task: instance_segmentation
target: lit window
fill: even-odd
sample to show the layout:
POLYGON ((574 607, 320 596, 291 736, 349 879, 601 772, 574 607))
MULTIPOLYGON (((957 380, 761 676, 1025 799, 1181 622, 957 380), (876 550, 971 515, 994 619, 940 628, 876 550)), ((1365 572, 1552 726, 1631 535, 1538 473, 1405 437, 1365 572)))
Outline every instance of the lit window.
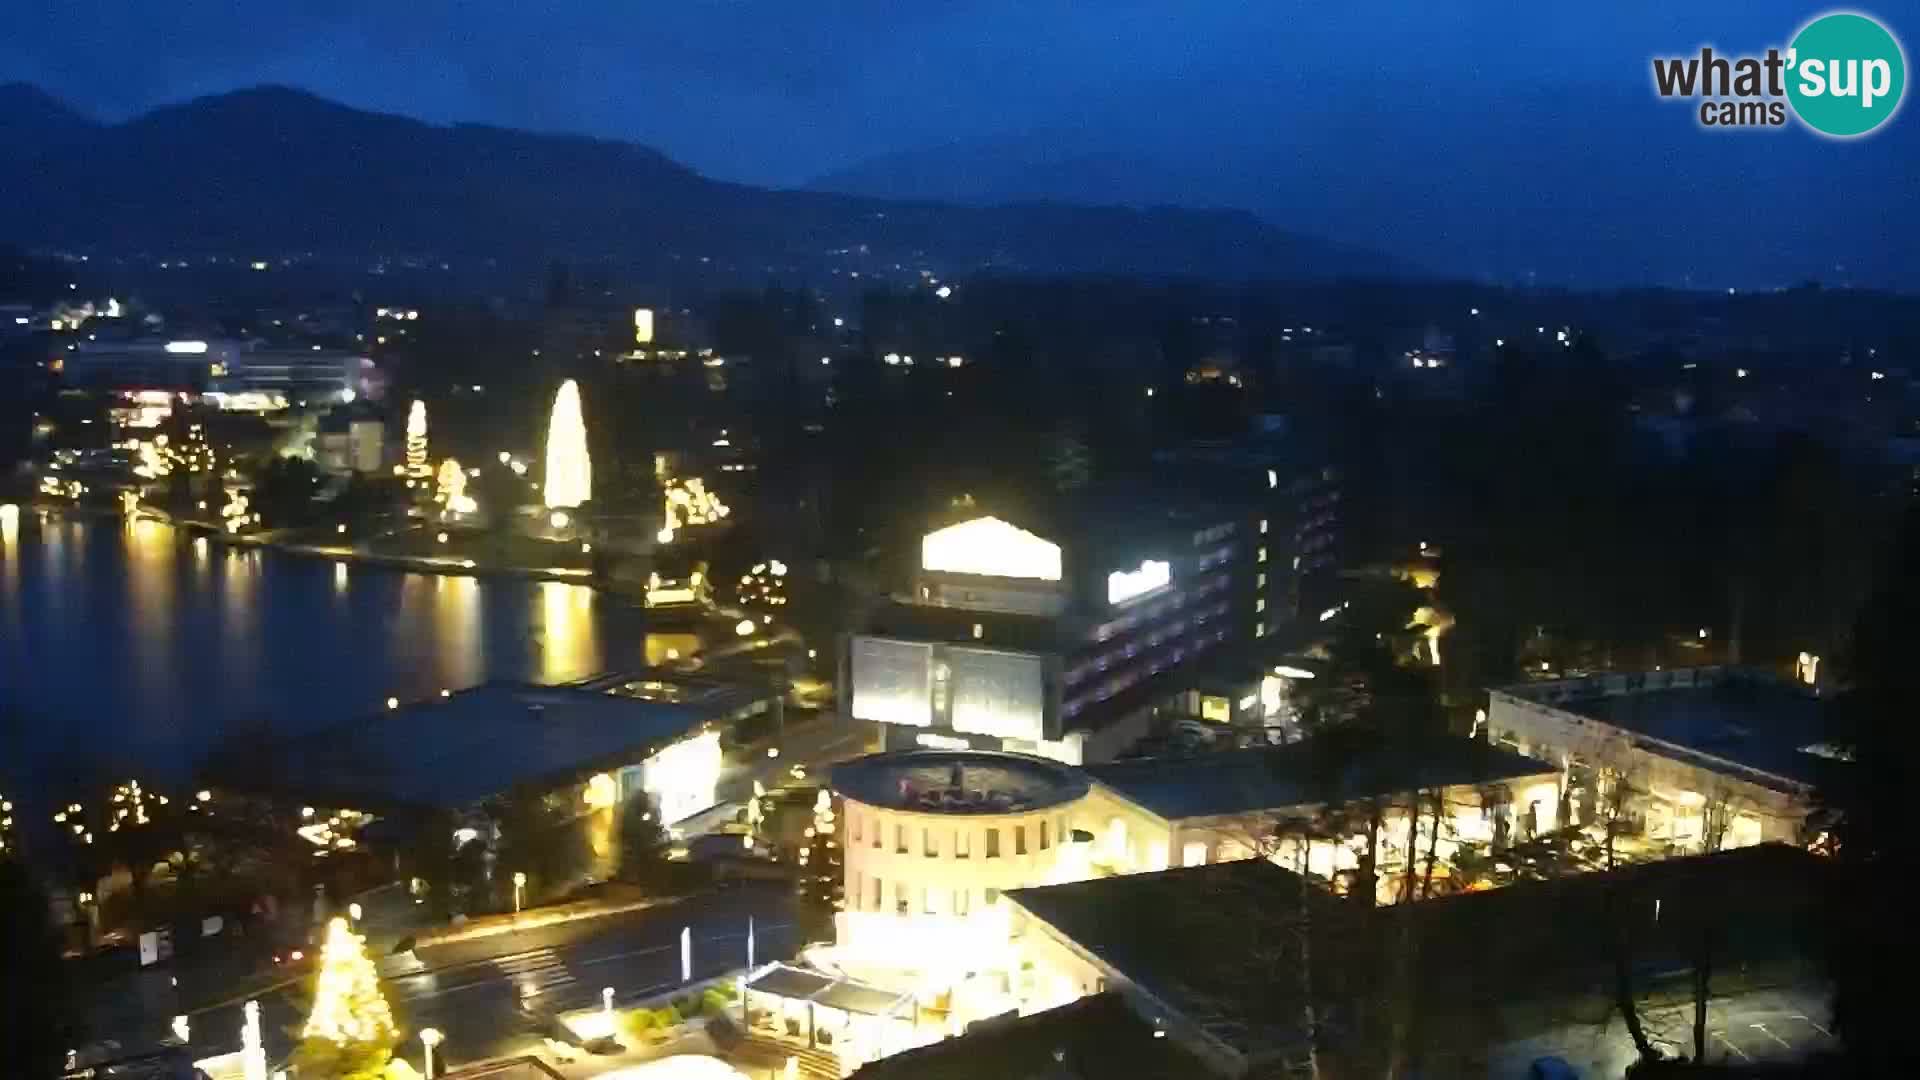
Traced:
POLYGON ((1257 562, 1263 563, 1267 560, 1268 554, 1266 547, 1263 546, 1257 549, 1257 554, 1256 558, 1257 562))
POLYGON ((1190 867, 1204 865, 1207 860, 1207 844, 1203 841, 1190 841, 1183 846, 1183 866, 1190 867))
POLYGON ((1268 519, 1261 519, 1259 523, 1259 532, 1263 535, 1267 534, 1269 530, 1269 523, 1268 519))
POLYGON ((1208 695, 1202 698, 1201 705, 1201 713, 1202 719, 1214 722, 1223 723, 1229 722, 1230 718, 1231 703, 1226 697, 1208 695))
POLYGON ((985 858, 996 858, 1000 856, 999 833, 998 828, 988 828, 985 833, 986 838, 985 851, 985 858))
POLYGON ((871 896, 869 909, 876 913, 881 911, 884 892, 882 879, 877 877, 871 881, 871 896))
POLYGON ((909 853, 908 833, 906 825, 896 825, 895 833, 896 843, 895 847, 896 853, 903 854, 909 853))
POLYGON ((955 844, 955 858, 960 859, 970 858, 970 833, 964 829, 957 829, 954 834, 955 844))
POLYGON ((954 903, 953 910, 954 915, 964 916, 968 914, 970 895, 970 890, 963 888, 954 889, 953 899, 954 903))
POLYGON ((922 910, 923 914, 930 915, 936 914, 935 893, 931 887, 923 888, 922 905, 922 910))
POLYGON ((1043 851, 1048 850, 1050 845, 1049 823, 1046 821, 1039 822, 1039 849, 1043 851))
POLYGON ((858 844, 862 838, 862 820, 860 816, 856 815, 850 815, 851 842, 858 844))
POLYGON ((897 914, 906 915, 910 913, 910 902, 909 887, 904 883, 897 883, 895 893, 895 909, 897 914))
POLYGON ((1267 578, 1266 573, 1262 572, 1256 575, 1256 589, 1264 589, 1267 582, 1267 578))
POLYGON ((1263 620, 1255 623, 1255 637, 1263 637, 1266 633, 1266 625, 1263 620))
POLYGON ((938 850, 932 829, 923 829, 923 854, 928 858, 937 857, 938 850))
POLYGON ((984 628, 982 624, 976 623, 972 625, 972 637, 976 640, 981 640, 984 636, 984 628))
POLYGON ((984 900, 986 905, 991 907, 997 904, 1000 894, 1000 889, 989 887, 984 890, 984 900))
POLYGON ((1261 597, 1256 599, 1256 612, 1264 612, 1266 608, 1266 601, 1264 597, 1261 597))
POLYGON ((1018 856, 1027 854, 1027 831, 1025 825, 1014 826, 1015 852, 1018 856))
POLYGON ((862 887, 862 876, 856 871, 851 874, 851 891, 853 910, 859 910, 860 901, 863 894, 862 887))
POLYGON ((872 846, 875 850, 881 850, 883 842, 883 826, 877 817, 871 830, 872 846))

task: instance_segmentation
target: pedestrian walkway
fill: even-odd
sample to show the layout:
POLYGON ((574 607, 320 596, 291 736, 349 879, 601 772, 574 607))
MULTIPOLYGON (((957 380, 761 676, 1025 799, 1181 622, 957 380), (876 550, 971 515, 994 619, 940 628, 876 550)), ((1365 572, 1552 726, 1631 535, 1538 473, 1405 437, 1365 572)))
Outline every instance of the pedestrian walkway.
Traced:
POLYGON ((522 1002, 534 1002, 539 996, 576 982, 575 977, 553 948, 540 948, 531 951, 495 958, 489 963, 515 984, 522 1002))

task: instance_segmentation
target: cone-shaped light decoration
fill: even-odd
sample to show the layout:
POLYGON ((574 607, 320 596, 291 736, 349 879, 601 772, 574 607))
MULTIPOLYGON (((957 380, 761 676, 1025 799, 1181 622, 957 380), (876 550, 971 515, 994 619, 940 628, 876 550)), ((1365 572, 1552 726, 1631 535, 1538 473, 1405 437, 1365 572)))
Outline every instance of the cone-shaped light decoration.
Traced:
POLYGON ((575 380, 564 381, 557 394, 551 416, 545 451, 545 471, 542 489, 546 507, 554 509, 576 507, 591 498, 591 467, 579 389, 575 380))

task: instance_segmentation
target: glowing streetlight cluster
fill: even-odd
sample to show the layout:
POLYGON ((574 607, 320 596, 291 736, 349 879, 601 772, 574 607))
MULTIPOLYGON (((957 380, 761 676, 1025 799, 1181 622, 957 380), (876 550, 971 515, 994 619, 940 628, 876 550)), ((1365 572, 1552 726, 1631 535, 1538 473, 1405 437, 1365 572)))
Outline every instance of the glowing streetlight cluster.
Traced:
POLYGON ((435 501, 444 506, 446 512, 455 515, 471 514, 478 509, 477 503, 466 491, 469 473, 461 465, 457 459, 449 458, 443 461, 437 472, 435 501))
POLYGON ((742 575, 736 589, 737 602, 746 605, 785 606, 788 601, 785 589, 788 566, 777 559, 755 564, 747 574, 742 575))
POLYGON ((675 477, 668 480, 664 488, 664 524, 658 536, 662 543, 670 542, 680 528, 717 523, 730 515, 732 509, 706 488, 703 479, 695 477, 675 477))

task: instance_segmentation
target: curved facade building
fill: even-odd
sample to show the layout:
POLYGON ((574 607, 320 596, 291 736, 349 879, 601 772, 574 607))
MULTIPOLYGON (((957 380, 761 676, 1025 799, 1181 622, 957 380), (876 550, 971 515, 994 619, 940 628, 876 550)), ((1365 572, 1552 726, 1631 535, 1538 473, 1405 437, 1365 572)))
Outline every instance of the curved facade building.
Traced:
POLYGON ((1001 894, 1010 889, 1078 880, 1088 876, 1087 846, 1073 842, 1073 819, 1089 793, 1090 783, 1079 770, 1043 759, 993 751, 929 750, 870 755, 835 767, 832 784, 842 798, 844 902, 837 925, 839 947, 875 966, 928 968, 949 965, 955 974, 995 967, 1007 950, 1008 920, 1001 894))

